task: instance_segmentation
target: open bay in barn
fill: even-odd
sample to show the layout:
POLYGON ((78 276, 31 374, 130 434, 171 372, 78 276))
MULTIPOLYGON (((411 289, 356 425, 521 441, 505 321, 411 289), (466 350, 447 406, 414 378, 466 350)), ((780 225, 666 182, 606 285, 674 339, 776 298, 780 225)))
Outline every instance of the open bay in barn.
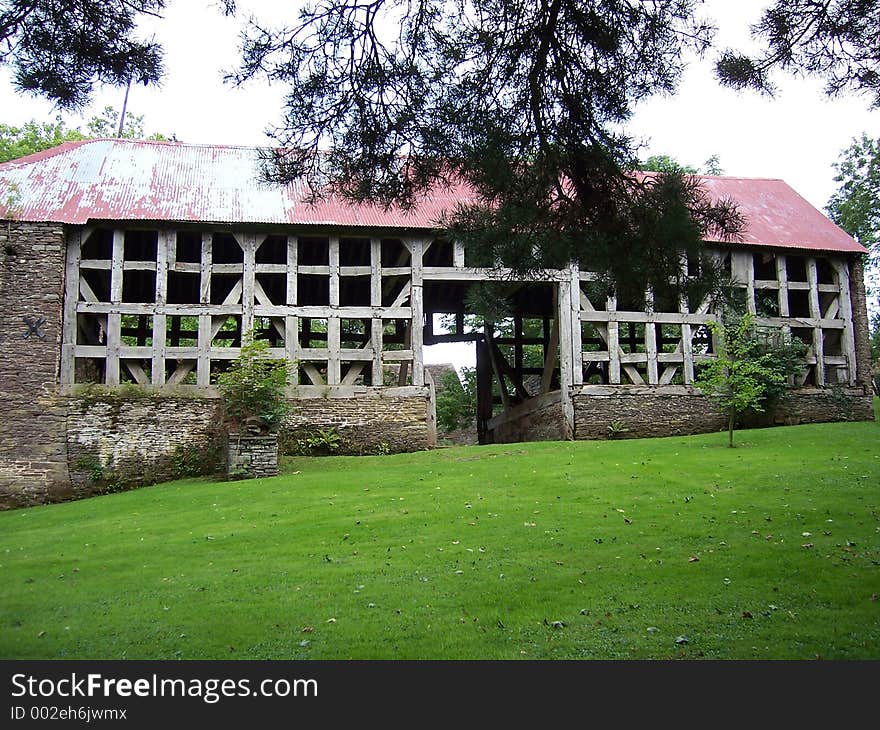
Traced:
POLYGON ((880 423, 806 425, 742 432, 738 448, 726 448, 726 434, 600 442, 554 442, 454 448, 405 455, 287 459, 279 478, 243 482, 181 481, 73 502, 0 513, 0 655, 5 658, 162 659, 361 659, 880 658, 880 423))

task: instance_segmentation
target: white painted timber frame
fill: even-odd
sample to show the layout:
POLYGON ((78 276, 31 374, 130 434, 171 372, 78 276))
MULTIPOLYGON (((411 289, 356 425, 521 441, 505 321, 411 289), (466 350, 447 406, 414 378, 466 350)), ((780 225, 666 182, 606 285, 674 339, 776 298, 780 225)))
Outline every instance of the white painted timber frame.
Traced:
MULTIPOLYGON (((433 241, 419 235, 397 236, 409 256, 409 265, 382 266, 381 239, 388 235, 369 231, 272 233, 284 242, 283 263, 259 263, 258 252, 270 234, 250 231, 231 231, 241 250, 241 263, 214 262, 214 231, 199 232, 201 250, 198 262, 177 261, 177 230, 159 229, 155 261, 125 261, 125 228, 115 228, 108 234, 112 242, 109 259, 83 259, 82 248, 97 229, 73 226, 68 235, 63 333, 60 369, 62 387, 75 385, 78 359, 98 361, 106 385, 117 385, 125 379, 159 388, 193 382, 200 389, 210 389, 214 363, 236 358, 238 348, 220 346, 224 324, 229 317, 238 318, 243 333, 258 319, 270 322, 280 345, 271 349, 272 355, 300 364, 291 370, 290 384, 301 397, 345 397, 364 393, 363 378, 368 374, 373 389, 382 385, 387 366, 397 367, 401 377, 387 392, 425 394, 426 380, 423 358, 424 294, 426 283, 502 280, 555 282, 557 288, 551 350, 558 347, 562 406, 567 428, 574 428, 573 396, 603 388, 691 388, 699 362, 713 355, 693 349, 696 334, 715 317, 707 300, 692 311, 683 300, 676 311, 656 311, 650 292, 645 310, 623 311, 613 296, 603 302, 591 301, 587 285, 596 276, 575 266, 526 279, 506 270, 467 268, 461 245, 453 246, 452 266, 424 266, 423 258, 433 241), (126 271, 155 271, 155 295, 152 302, 131 302, 123 300, 123 279, 126 271), (329 303, 318 306, 298 303, 298 278, 300 274, 328 277, 329 303), (170 304, 167 299, 170 274, 188 274, 198 278, 198 299, 190 303, 170 304), (340 306, 341 277, 369 277, 369 305, 340 306), (122 318, 128 314, 151 317, 150 345, 127 345, 122 334, 122 318), (165 317, 194 317, 198 322, 192 346, 170 346, 165 317), (369 239, 370 266, 340 265, 341 238, 369 239), (300 265, 298 241, 302 238, 324 237, 328 242, 327 265, 300 265), (302 320, 326 320, 326 340, 320 347, 300 345, 302 320), (362 348, 342 347, 342 320, 367 321, 362 348), (285 297, 274 303, 259 282, 263 273, 285 277, 285 297), (405 349, 388 348, 383 340, 387 324, 405 322, 405 349), (89 270, 109 274, 109 297, 102 301, 83 275, 89 270), (221 303, 212 303, 212 276, 238 277, 221 303), (586 324, 599 334, 600 348, 585 350, 581 332, 586 324), (585 382, 585 368, 601 364, 606 382, 585 382), (391 277, 401 285, 394 301, 382 306, 391 277), (675 332, 678 345, 658 341, 658 327, 675 332), (89 317, 102 336, 96 338, 80 325, 89 317), (633 340, 622 332, 639 332, 637 346, 626 351, 622 345, 633 340), (150 363, 149 374, 141 363, 150 363)), ((856 367, 849 261, 844 257, 824 256, 822 282, 815 253, 769 252, 774 260, 767 264, 768 251, 739 248, 714 252, 721 261, 728 259, 731 272, 758 324, 784 327, 787 331, 809 332, 804 374, 796 385, 820 386, 855 383, 856 367), (775 291, 777 312, 761 312, 756 292, 775 291), (808 309, 793 317, 790 297, 805 292, 808 309), (773 279, 756 279, 756 256, 763 256, 761 271, 775 270, 773 279), (797 263, 806 271, 805 281, 791 280, 789 263, 797 263)), ((552 363, 549 357, 540 392, 550 382, 552 363)))

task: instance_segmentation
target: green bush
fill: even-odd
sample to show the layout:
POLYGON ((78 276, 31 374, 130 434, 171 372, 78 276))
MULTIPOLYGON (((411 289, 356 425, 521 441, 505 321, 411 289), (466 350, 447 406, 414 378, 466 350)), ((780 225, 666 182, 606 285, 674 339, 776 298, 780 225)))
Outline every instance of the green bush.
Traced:
POLYGON ((284 417, 291 409, 285 394, 288 380, 289 363, 285 360, 272 357, 269 352, 270 346, 266 340, 253 340, 253 332, 245 335, 239 357, 233 361, 229 369, 218 377, 218 386, 223 400, 224 418, 228 425, 235 427, 273 431, 278 429, 284 417))

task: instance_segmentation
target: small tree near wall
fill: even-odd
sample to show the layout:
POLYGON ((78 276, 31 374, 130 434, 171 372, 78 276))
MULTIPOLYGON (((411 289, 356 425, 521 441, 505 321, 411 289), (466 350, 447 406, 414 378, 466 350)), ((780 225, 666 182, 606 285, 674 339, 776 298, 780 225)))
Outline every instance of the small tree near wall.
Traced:
POLYGON ((252 332, 245 335, 239 357, 233 361, 229 369, 218 377, 218 385, 223 403, 224 421, 230 440, 228 471, 230 477, 277 475, 277 432, 290 407, 285 393, 288 380, 289 366, 288 361, 271 357, 269 343, 264 340, 255 340, 252 332))
POLYGON ((753 314, 747 313, 725 312, 720 322, 713 322, 708 325, 721 342, 717 357, 705 364, 695 385, 716 403, 728 415, 729 446, 734 447, 734 432, 737 416, 749 410, 763 412, 768 405, 782 398, 789 388, 789 377, 803 370, 803 359, 807 349, 805 344, 779 328, 757 328, 753 314))

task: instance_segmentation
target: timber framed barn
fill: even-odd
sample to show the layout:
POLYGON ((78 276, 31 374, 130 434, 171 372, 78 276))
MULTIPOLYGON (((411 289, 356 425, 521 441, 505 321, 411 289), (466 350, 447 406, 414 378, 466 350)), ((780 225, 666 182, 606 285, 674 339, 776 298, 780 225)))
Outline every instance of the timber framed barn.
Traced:
MULTIPOLYGON (((429 448, 435 443, 433 387, 423 356, 425 346, 442 341, 473 340, 477 349, 478 423, 481 442, 608 437, 610 427, 634 436, 698 433, 724 428, 725 418, 692 385, 701 362, 713 356, 711 302, 682 301, 633 305, 593 295, 588 262, 522 281, 504 271, 470 267, 461 245, 435 238, 435 221, 465 190, 442 190, 408 213, 329 200, 307 205, 302 187, 262 188, 257 180, 258 152, 253 148, 112 140, 76 142, 0 165, 0 409, 0 505, 8 507, 90 494, 97 476, 110 473, 151 481, 174 474, 174 464, 217 431, 215 377, 237 356, 243 332, 253 330, 270 342, 273 354, 293 361, 289 393, 297 404, 284 430, 292 434, 335 427, 349 453, 371 453, 429 448), (474 281, 504 280, 514 312, 503 338, 465 331, 465 292, 474 281), (441 332, 434 323, 444 313, 456 325, 441 332)), ((767 422, 786 423, 871 418, 868 328, 862 261, 863 248, 780 180, 705 177, 703 183, 710 195, 733 197, 746 217, 748 229, 738 244, 706 243, 734 276, 758 322, 784 326, 810 346, 793 394, 767 422)))

